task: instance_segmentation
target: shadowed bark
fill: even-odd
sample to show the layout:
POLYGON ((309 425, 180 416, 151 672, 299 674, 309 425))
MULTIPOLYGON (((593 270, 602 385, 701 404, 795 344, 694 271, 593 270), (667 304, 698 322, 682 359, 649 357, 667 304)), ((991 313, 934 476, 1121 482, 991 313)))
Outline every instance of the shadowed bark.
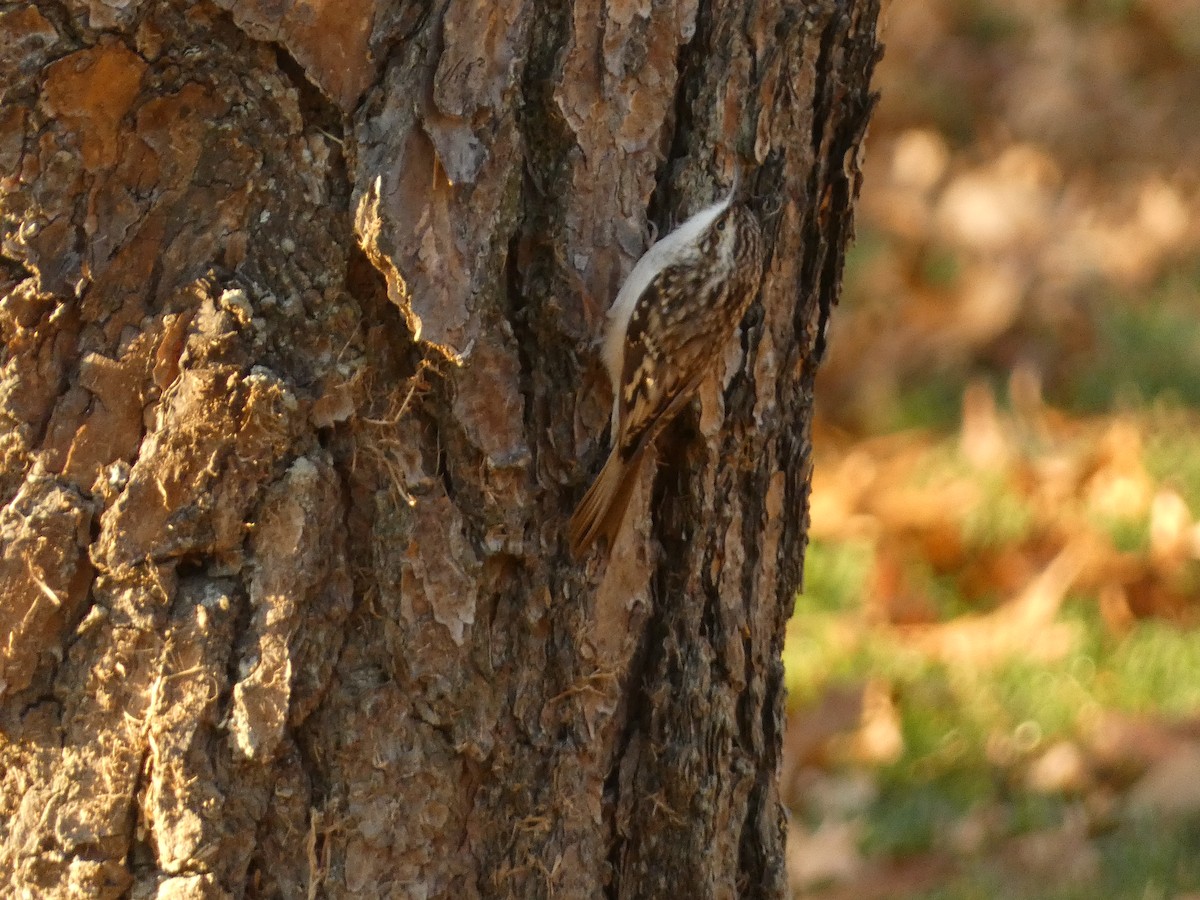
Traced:
POLYGON ((68 2, 0 6, 0 364, 0 880, 15 897, 781 897, 784 827, 776 780, 784 711, 780 645, 800 576, 806 521, 812 384, 824 320, 838 293, 868 115, 878 2, 544 2, 68 2), (770 252, 762 292, 699 399, 661 438, 611 562, 569 560, 564 523, 604 456, 610 395, 597 347, 605 308, 648 240, 715 196, 742 165, 770 252))

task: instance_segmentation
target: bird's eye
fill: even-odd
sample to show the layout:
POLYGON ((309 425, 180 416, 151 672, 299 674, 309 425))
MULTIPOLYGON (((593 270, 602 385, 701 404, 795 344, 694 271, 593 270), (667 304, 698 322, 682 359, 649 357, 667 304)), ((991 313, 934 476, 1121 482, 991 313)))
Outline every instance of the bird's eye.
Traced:
POLYGON ((724 231, 726 226, 726 220, 722 219, 717 223, 716 227, 718 231, 724 231))

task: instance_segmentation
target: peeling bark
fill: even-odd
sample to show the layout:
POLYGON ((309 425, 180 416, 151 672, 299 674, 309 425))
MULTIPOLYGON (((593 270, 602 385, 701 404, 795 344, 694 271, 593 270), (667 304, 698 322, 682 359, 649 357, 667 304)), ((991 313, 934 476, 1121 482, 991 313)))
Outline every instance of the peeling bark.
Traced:
POLYGON ((805 536, 813 378, 850 231, 876 46, 877 2, 607 2, 166 2, 71 0, 0 7, 0 797, 0 880, 6 895, 48 897, 781 897, 783 825, 776 780, 783 723, 781 639, 799 581, 805 536), (715 195, 741 165, 772 250, 762 293, 697 403, 662 436, 611 562, 568 560, 564 523, 604 454, 609 398, 597 341, 606 306, 648 241, 715 195))

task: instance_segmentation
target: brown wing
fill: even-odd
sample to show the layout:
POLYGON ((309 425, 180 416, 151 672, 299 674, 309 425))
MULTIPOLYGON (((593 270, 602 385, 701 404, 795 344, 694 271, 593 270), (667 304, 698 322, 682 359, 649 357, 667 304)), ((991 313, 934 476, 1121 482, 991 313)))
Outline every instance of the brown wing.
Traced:
POLYGON ((623 391, 618 416, 618 430, 614 445, 623 459, 630 460, 644 449, 679 410, 696 388, 703 373, 690 363, 696 358, 695 348, 687 346, 693 341, 683 339, 686 331, 682 321, 670 322, 673 311, 679 309, 678 292, 687 288, 683 267, 669 267, 651 282, 634 310, 627 328, 622 383, 623 391), (674 294, 674 304, 663 294, 674 294))
MULTIPOLYGON (((694 392, 704 371, 691 366, 678 369, 679 343, 687 334, 686 328, 665 329, 669 322, 663 320, 679 307, 679 295, 668 296, 669 292, 681 290, 686 275, 683 267, 667 268, 650 284, 636 305, 627 328, 617 428, 609 458, 570 519, 569 535, 573 552, 577 558, 600 536, 604 536, 612 550, 634 488, 646 449, 666 424, 681 410, 694 392)), ((693 357, 684 346, 683 360, 693 357)))

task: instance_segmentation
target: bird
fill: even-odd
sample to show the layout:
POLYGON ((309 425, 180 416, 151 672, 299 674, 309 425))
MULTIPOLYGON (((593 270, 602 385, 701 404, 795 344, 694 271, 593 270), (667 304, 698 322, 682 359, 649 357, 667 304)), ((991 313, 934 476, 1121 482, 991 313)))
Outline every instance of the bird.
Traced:
POLYGON ((606 318, 603 358, 612 382, 611 448, 606 461, 572 515, 567 533, 573 555, 578 559, 602 536, 611 554, 646 453, 659 434, 687 404, 721 357, 729 340, 758 291, 762 275, 762 230, 753 212, 736 197, 737 181, 727 195, 697 212, 649 248, 636 263, 615 298, 606 318))

